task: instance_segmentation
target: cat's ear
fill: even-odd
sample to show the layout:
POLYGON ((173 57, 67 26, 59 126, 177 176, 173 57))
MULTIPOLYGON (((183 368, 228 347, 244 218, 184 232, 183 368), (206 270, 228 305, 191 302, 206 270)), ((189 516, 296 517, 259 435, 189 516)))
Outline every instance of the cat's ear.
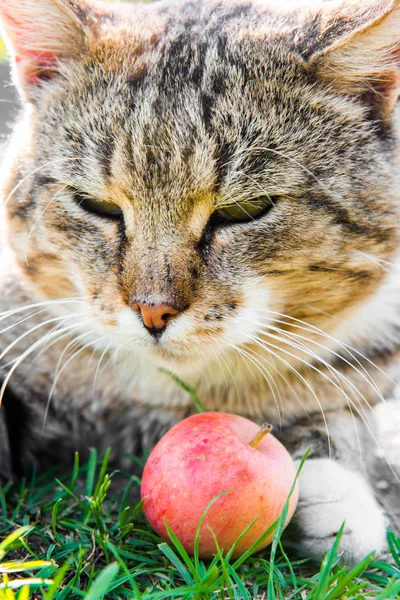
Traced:
POLYGON ((28 99, 35 97, 37 88, 41 86, 43 81, 51 79, 57 72, 58 63, 63 59, 80 56, 85 50, 85 22, 91 7, 83 0, 28 0, 0 0, 0 17, 4 36, 15 66, 16 79, 24 96, 28 99))
POLYGON ((341 92, 349 95, 358 96, 373 112, 374 116, 383 119, 389 118, 398 100, 400 92, 400 0, 360 0, 356 2, 347 2, 320 14, 320 33, 314 53, 309 56, 309 64, 316 68, 320 76, 341 92))

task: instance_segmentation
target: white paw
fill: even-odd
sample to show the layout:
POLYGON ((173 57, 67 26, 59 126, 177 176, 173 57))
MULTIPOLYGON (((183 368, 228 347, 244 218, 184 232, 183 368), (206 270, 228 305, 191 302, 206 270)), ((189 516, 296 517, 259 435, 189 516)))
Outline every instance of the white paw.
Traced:
POLYGON ((320 560, 324 552, 329 551, 341 526, 345 521, 345 528, 339 551, 347 564, 353 564, 359 561, 372 551, 381 552, 386 549, 386 521, 382 510, 377 502, 369 485, 361 474, 349 470, 329 459, 312 459, 306 462, 300 477, 300 496, 298 506, 293 520, 301 550, 313 559, 320 560))

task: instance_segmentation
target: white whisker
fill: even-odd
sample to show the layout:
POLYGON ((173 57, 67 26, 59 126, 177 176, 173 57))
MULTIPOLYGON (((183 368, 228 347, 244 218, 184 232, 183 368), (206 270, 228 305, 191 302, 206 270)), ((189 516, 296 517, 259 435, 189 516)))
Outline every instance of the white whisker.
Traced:
MULTIPOLYGON (((6 376, 0 389, 0 406, 1 406, 5 391, 10 380, 15 371, 22 362, 34 351, 50 337, 58 336, 61 333, 57 331, 49 334, 49 333, 45 335, 38 340, 29 347, 19 358, 15 363, 6 376)), ((75 324, 68 327, 72 329, 76 328, 77 324, 75 324)), ((67 327, 60 331, 63 333, 69 328, 67 327)))
MULTIPOLYGON (((86 349, 94 343, 92 339, 89 343, 82 346, 65 362, 60 369, 61 362, 65 354, 65 348, 59 359, 56 368, 54 380, 48 396, 45 410, 43 420, 43 424, 42 428, 44 429, 47 421, 50 405, 58 382, 62 374, 73 360, 86 349)), ((67 349, 72 344, 73 346, 78 344, 85 339, 90 335, 94 335, 94 332, 85 332, 87 333, 78 336, 71 342, 67 345, 67 349)))
POLYGON ((373 378, 359 360, 355 357, 353 353, 357 354, 362 359, 375 368, 389 381, 394 385, 397 383, 378 365, 358 350, 346 343, 342 342, 328 333, 313 325, 301 320, 279 312, 258 308, 257 310, 261 312, 265 312, 269 314, 274 318, 274 322, 283 324, 290 327, 294 327, 317 334, 332 341, 345 351, 350 357, 353 360, 357 363, 367 376, 373 378), (276 319, 274 315, 282 317, 288 321, 276 319))
MULTIPOLYGON (((236 346, 235 348, 238 353, 244 358, 246 358, 254 365, 268 385, 273 397, 274 401, 277 411, 280 427, 282 427, 282 416, 280 407, 276 393, 274 389, 278 389, 270 374, 258 359, 242 348, 236 346)), ((250 372, 260 387, 262 386, 254 374, 250 369, 250 372)), ((247 363, 245 362, 246 366, 248 367, 247 363)))
MULTIPOLYGON (((316 401, 322 416, 324 422, 325 428, 327 434, 328 446, 328 452, 331 457, 331 443, 327 420, 322 406, 320 401, 318 397, 308 381, 299 373, 297 369, 293 366, 281 356, 275 352, 271 350, 271 346, 277 348, 280 352, 281 348, 280 348, 268 343, 268 351, 279 360, 285 364, 303 383, 309 390, 316 401)), ((251 339, 258 345, 264 349, 264 344, 259 341, 257 337, 251 339)))
POLYGON ((341 196, 329 188, 311 171, 307 167, 297 160, 281 151, 267 147, 261 147, 253 146, 255 147, 239 149, 234 155, 238 155, 244 153, 257 152, 270 152, 285 159, 299 167, 301 169, 316 181, 321 187, 325 191, 331 196, 337 199, 342 200, 341 196))
POLYGON ((78 298, 56 299, 51 301, 47 301, 31 304, 21 307, 0 313, 0 321, 19 313, 27 310, 44 307, 45 306, 65 304, 72 304, 81 303, 81 301, 86 299, 90 299, 92 297, 76 297, 78 298))
MULTIPOLYGON (((351 368, 370 386, 382 402, 387 402, 373 379, 366 369, 361 365, 357 359, 355 359, 362 369, 362 372, 353 364, 332 349, 314 340, 293 332, 288 332, 269 324, 267 324, 265 332, 269 329, 274 331, 291 339, 295 338, 298 340, 303 340, 313 344, 332 354, 351 368)), ((319 361, 324 360, 316 352, 313 356, 319 361)), ((331 368, 335 368, 329 363, 324 363, 325 364, 329 364, 331 368)), ((303 349, 305 348, 309 351, 308 347, 304 345, 303 349)), ((265 331, 262 329, 260 333, 265 331)))
MULTIPOLYGON (((301 362, 312 369, 317 372, 337 389, 343 393, 347 403, 353 407, 362 420, 365 426, 378 449, 382 450, 379 443, 361 410, 343 389, 343 387, 334 382, 330 377, 315 366, 288 351, 269 342, 265 341, 269 348, 272 347, 292 357, 297 358, 301 362)), ((335 377, 338 376, 360 396, 372 413, 374 412, 372 407, 365 397, 345 376, 335 369, 331 370, 333 368, 322 361, 324 365, 335 377)), ((387 463, 392 472, 400 484, 400 480, 397 475, 391 464, 386 460, 387 463)), ((260 343, 259 338, 252 338, 255 343, 263 347, 263 343, 260 343)), ((276 339, 278 337, 271 334, 266 334, 276 339)), ((322 411, 321 403, 318 401, 319 405, 322 411)), ((278 338, 282 342, 286 342, 278 338)), ((287 361, 283 361, 288 365, 287 361)), ((324 416, 324 420, 326 424, 326 420, 324 416)), ((330 448, 330 440, 328 444, 330 448)), ((278 357, 282 360, 281 356, 278 357)))
POLYGON ((98 378, 102 362, 109 349, 112 345, 111 341, 104 349, 100 357, 95 371, 92 389, 92 408, 95 413, 97 409, 97 404, 95 400, 95 398, 97 383, 98 378))
POLYGON ((58 162, 73 161, 81 160, 77 157, 73 158, 65 159, 67 158, 56 159, 48 162, 36 168, 18 182, 18 183, 11 191, 4 201, 5 206, 15 194, 29 178, 33 176, 41 171, 47 167, 52 165, 58 162))
POLYGON ((45 321, 33 327, 29 330, 25 332, 8 345, 4 351, 0 355, 0 361, 7 355, 12 348, 16 346, 19 342, 39 329, 47 325, 57 322, 61 321, 66 320, 72 317, 82 316, 86 313, 73 313, 70 315, 52 318, 45 321))
POLYGON ((47 210, 60 193, 61 193, 69 186, 65 185, 59 190, 57 192, 46 205, 44 209, 41 212, 31 228, 26 241, 25 252, 25 261, 27 265, 29 264, 27 255, 29 242, 34 231, 47 210))

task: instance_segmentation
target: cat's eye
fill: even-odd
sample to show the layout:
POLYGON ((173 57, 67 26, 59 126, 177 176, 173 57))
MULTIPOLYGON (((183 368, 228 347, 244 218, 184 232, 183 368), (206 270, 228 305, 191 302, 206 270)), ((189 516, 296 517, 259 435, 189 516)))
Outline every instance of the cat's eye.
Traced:
POLYGON ((75 191, 74 192, 75 199, 79 206, 88 212, 96 214, 103 217, 115 219, 120 219, 123 214, 121 208, 116 204, 112 202, 93 198, 82 193, 75 191))
POLYGON ((232 222, 244 222, 258 219, 270 210, 273 206, 273 199, 266 197, 260 197, 244 202, 237 202, 217 211, 215 214, 219 221, 227 223, 232 222))

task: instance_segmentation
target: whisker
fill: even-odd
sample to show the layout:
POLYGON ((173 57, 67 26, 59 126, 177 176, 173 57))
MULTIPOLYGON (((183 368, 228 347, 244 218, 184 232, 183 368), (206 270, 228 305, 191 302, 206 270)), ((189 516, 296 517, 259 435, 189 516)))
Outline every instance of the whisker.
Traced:
POLYGON ((44 209, 41 212, 31 228, 26 241, 25 252, 25 261, 27 265, 29 264, 27 254, 29 242, 32 235, 37 226, 41 219, 43 217, 47 210, 57 197, 57 196, 65 190, 68 186, 64 185, 61 189, 56 192, 56 193, 46 205, 44 209))
MULTIPOLYGON (((60 334, 60 332, 53 332, 53 333, 45 335, 38 340, 29 347, 19 358, 15 363, 6 376, 0 389, 0 406, 1 406, 3 399, 5 391, 10 380, 15 371, 22 362, 34 351, 50 337, 55 336, 60 334)), ((76 323, 68 327, 72 328, 72 329, 77 327, 76 323)), ((62 333, 68 329, 66 328, 62 330, 62 333)))
MULTIPOLYGON (((363 400, 366 404, 370 410, 373 410, 370 404, 365 397, 351 381, 347 379, 344 375, 327 363, 325 361, 321 360, 322 363, 334 377, 338 385, 339 389, 343 395, 349 407, 352 416, 358 442, 360 455, 360 462, 361 460, 361 446, 358 431, 356 427, 353 413, 352 408, 354 405, 347 393, 345 391, 342 384, 342 379, 346 384, 346 385, 352 388, 352 391, 357 393, 363 400)), ((314 353, 309 351, 308 347, 302 344, 300 347, 293 344, 289 344, 294 348, 307 353, 314 357, 314 353)), ((318 371, 322 376, 323 374, 318 368, 318 371)), ((317 356, 318 360, 320 358, 317 356)))
POLYGON ((67 158, 56 159, 48 162, 36 168, 18 182, 18 183, 11 191, 4 201, 5 206, 15 194, 29 178, 33 176, 47 167, 52 165, 58 162, 73 161, 81 160, 77 157, 75 158, 71 158, 65 159, 67 158))
MULTIPOLYGON (((228 197, 231 202, 229 203, 225 203, 221 206, 224 208, 227 208, 232 206, 236 206, 240 208, 249 218, 250 220, 255 221, 255 220, 254 216, 253 216, 245 210, 238 200, 241 198, 236 199, 232 197, 233 196, 226 191, 225 190, 225 195, 228 197)), ((246 202, 248 202, 247 196, 246 198, 246 202)))
MULTIPOLYGON (((271 206, 275 206, 275 203, 271 197, 265 189, 252 177, 243 171, 240 171, 240 174, 244 175, 249 180, 260 189, 261 192, 267 197, 271 204, 271 206)), ((238 173, 237 171, 234 172, 238 173)))
POLYGON ((74 303, 79 303, 83 300, 92 298, 92 296, 87 297, 82 297, 63 299, 57 299, 50 301, 40 302, 28 305, 0 313, 0 321, 4 320, 4 319, 24 311, 45 306, 54 305, 74 303))
MULTIPOLYGON (((50 343, 48 342, 42 347, 31 363, 31 367, 37 362, 42 355, 45 350, 50 348, 60 340, 56 338, 56 340, 50 343)), ((4 370, 5 369, 13 365, 17 361, 19 357, 16 357, 3 365, 4 370)), ((61 326, 62 328, 64 323, 61 322, 56 325, 50 329, 48 333, 52 333, 60 329, 61 326)), ((60 339, 63 339, 71 334, 68 331, 67 333, 63 335, 60 339)), ((80 323, 78 326, 81 327, 80 323)))
MULTIPOLYGON (((359 395, 370 409, 373 410, 370 404, 363 394, 358 389, 354 384, 339 371, 304 345, 296 344, 285 339, 265 331, 263 334, 277 341, 288 345, 297 350, 303 351, 310 356, 320 361, 336 379, 338 377, 346 383, 355 392, 359 395)), ((266 342, 267 344, 295 359, 299 361, 306 366, 317 372, 337 389, 342 392, 344 392, 343 388, 338 386, 329 376, 314 365, 301 357, 292 353, 284 348, 274 345, 269 342, 266 342)), ((263 340, 257 336, 254 340, 258 340, 262 342, 263 340)), ((347 395, 345 392, 345 396, 347 399, 347 395)))
MULTIPOLYGON (((347 403, 351 405, 356 411, 362 420, 370 435, 378 449, 382 450, 379 443, 361 410, 343 389, 343 387, 338 385, 328 376, 319 369, 313 365, 284 349, 280 348, 269 342, 265 342, 269 348, 272 347, 289 355, 297 359, 301 362, 320 374, 323 378, 327 380, 336 388, 343 392, 347 403)), ((333 374, 330 367, 327 363, 324 365, 334 376, 336 375, 342 378, 345 383, 354 389, 365 402, 368 408, 374 413, 373 408, 363 395, 345 376, 335 369, 333 374)), ((395 476, 400 484, 400 480, 391 464, 386 460, 389 467, 395 476)), ((260 343, 259 338, 254 338, 254 342, 263 347, 263 343, 260 343)), ((278 337, 271 334, 266 334, 275 338, 278 337)), ((317 403, 321 406, 319 402, 317 403)), ((330 441, 328 445, 330 446, 330 441)))
MULTIPOLYGON (((278 389, 276 384, 273 380, 270 373, 269 373, 258 359, 242 348, 235 346, 236 351, 243 357, 247 357, 249 361, 253 364, 263 377, 268 385, 273 397, 275 405, 277 410, 279 422, 280 427, 282 427, 282 416, 280 407, 276 393, 274 389, 278 389)), ((260 383, 253 372, 250 369, 250 372, 257 383, 261 387, 260 383)), ((246 362, 244 363, 248 366, 246 362)))
MULTIPOLYGON (((359 361, 355 359, 362 369, 363 373, 354 365, 352 363, 332 349, 314 340, 293 332, 283 331, 282 329, 274 327, 273 325, 267 324, 267 330, 270 329, 282 335, 288 336, 292 339, 294 338, 304 340, 315 345, 332 354, 342 361, 355 371, 373 390, 382 402, 386 403, 386 400, 372 377, 359 361)), ((314 354, 318 361, 322 359, 318 354, 314 354)), ((310 348, 306 347, 307 351, 310 348)))
POLYGON ((44 313, 48 313, 47 312, 48 311, 45 309, 38 311, 8 326, 0 331, 0 335, 5 333, 10 330, 22 324, 32 318, 44 313))
POLYGON ((371 255, 360 250, 357 250, 358 253, 362 255, 376 264, 389 274, 392 271, 385 266, 384 265, 386 264, 393 267, 397 267, 396 266, 395 264, 383 259, 378 258, 371 255))
MULTIPOLYGON (((57 383, 59 377, 64 369, 61 366, 65 356, 69 351, 74 349, 78 344, 89 336, 93 335, 93 331, 88 331, 75 337, 67 343, 59 357, 55 369, 55 375, 53 383, 50 392, 49 396, 52 396, 57 383)), ((67 360, 67 366, 69 363, 67 360)))
POLYGON ((317 182, 320 186, 325 191, 331 196, 337 199, 342 200, 341 196, 329 188, 311 171, 304 165, 297 160, 290 156, 280 151, 267 147, 261 147, 253 146, 255 147, 239 149, 234 155, 238 155, 242 153, 246 153, 258 151, 263 151, 270 152, 285 159, 294 164, 300 168, 317 182))
POLYGON ((256 344, 263 348, 265 343, 267 343, 269 352, 284 364, 298 377, 311 393, 314 398, 315 399, 321 413, 324 422, 325 428, 327 434, 328 448, 328 452, 330 458, 331 456, 331 442, 328 425, 324 411, 319 399, 309 382, 299 373, 297 369, 293 366, 281 356, 272 350, 271 351, 271 346, 276 348, 280 351, 281 349, 267 342, 261 343, 257 337, 255 338, 251 338, 256 344))
MULTIPOLYGON (((47 351, 55 345, 58 344, 66 338, 71 336, 71 332, 69 331, 62 334, 59 338, 46 342, 40 350, 35 358, 33 359, 31 364, 33 365, 39 360, 43 353, 47 351)), ((82 329, 82 325, 83 326, 91 321, 87 320, 86 322, 79 322, 76 326, 77 329, 82 329)), ((51 331, 55 331, 60 328, 63 324, 59 324, 53 327, 51 331)))
POLYGON ((99 374, 102 362, 109 349, 112 345, 111 341, 105 348, 102 353, 99 359, 95 372, 92 390, 92 408, 95 413, 97 409, 97 404, 95 400, 96 389, 97 385, 97 381, 99 374))
MULTIPOLYGON (((230 375, 233 382, 236 394, 240 407, 244 407, 243 397, 239 389, 237 384, 236 379, 232 370, 233 366, 231 362, 231 367, 228 366, 226 360, 227 357, 223 357, 222 352, 219 358, 217 353, 212 346, 212 338, 211 343, 209 347, 215 356, 219 365, 221 364, 221 361, 223 361, 223 364, 227 367, 229 375, 230 375)), ((225 370, 222 368, 223 375, 225 381, 226 389, 229 389, 231 387, 226 378, 225 370)))
MULTIPOLYGON (((215 357, 216 361, 219 366, 224 378, 226 389, 229 389, 230 386, 229 386, 224 367, 224 365, 227 366, 225 361, 222 361, 222 356, 218 356, 218 354, 210 344, 209 348, 215 357)), ((236 382, 234 376, 232 379, 234 383, 234 385, 236 389, 237 394, 238 394, 238 390, 236 382)))
POLYGON ((82 316, 86 313, 72 313, 71 315, 56 317, 43 322, 33 327, 21 335, 8 345, 4 351, 0 355, 0 361, 8 354, 10 350, 14 347, 22 340, 34 332, 43 327, 52 323, 68 319, 72 317, 82 316))
MULTIPOLYGON (((285 384, 292 393, 296 399, 300 408, 304 411, 305 416, 310 417, 309 412, 305 408, 297 392, 284 375, 277 367, 274 360, 274 362, 267 361, 268 364, 273 367, 274 371, 279 378, 282 379, 285 384)), ((255 349, 251 349, 252 352, 258 357, 260 361, 265 360, 265 356, 260 353, 255 352, 255 349)), ((271 359, 273 360, 273 358, 268 348, 264 348, 266 349, 271 359)), ((250 353, 250 349, 248 349, 249 354, 250 353)))
POLYGON ((277 315, 289 320, 289 322, 279 320, 274 317, 274 321, 290 327, 293 327, 318 334, 329 339, 342 348, 360 367, 364 371, 366 375, 372 378, 370 374, 354 355, 353 352, 373 367, 377 369, 389 381, 394 385, 397 383, 379 366, 357 349, 346 343, 341 341, 317 327, 300 319, 278 312, 265 309, 257 308, 258 311, 267 313, 271 315, 277 315), (297 323, 301 323, 301 325, 297 325, 297 323))
MULTIPOLYGON (((86 349, 94 343, 92 339, 88 344, 86 344, 78 349, 64 364, 60 369, 62 359, 65 354, 66 349, 65 348, 57 363, 54 380, 48 396, 45 410, 43 420, 42 431, 44 431, 47 420, 51 402, 58 382, 62 374, 71 362, 80 354, 86 349)), ((79 336, 78 336, 71 342, 67 345, 67 349, 71 344, 75 345, 78 344, 85 339, 90 335, 94 335, 94 332, 88 332, 79 336)))

